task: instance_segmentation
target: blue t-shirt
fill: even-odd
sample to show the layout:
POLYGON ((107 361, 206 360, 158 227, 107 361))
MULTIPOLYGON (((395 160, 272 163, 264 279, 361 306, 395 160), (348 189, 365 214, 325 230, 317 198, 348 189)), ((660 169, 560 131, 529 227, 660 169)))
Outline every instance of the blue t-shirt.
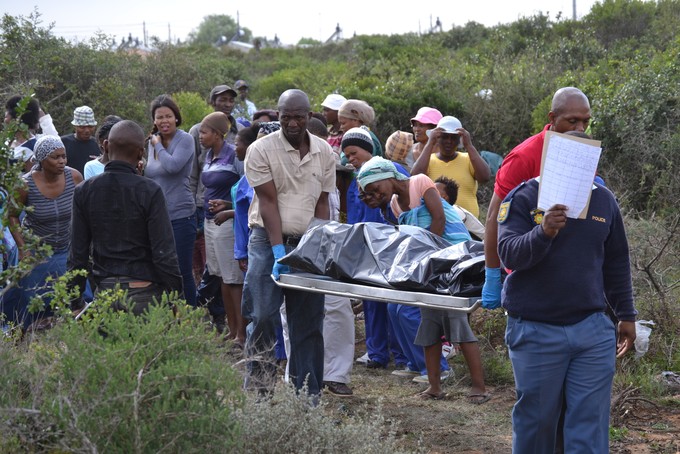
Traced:
POLYGON ((254 191, 244 175, 232 189, 232 198, 235 212, 234 221, 234 258, 237 260, 246 259, 248 255, 248 242, 250 231, 248 224, 248 212, 253 199, 254 191))

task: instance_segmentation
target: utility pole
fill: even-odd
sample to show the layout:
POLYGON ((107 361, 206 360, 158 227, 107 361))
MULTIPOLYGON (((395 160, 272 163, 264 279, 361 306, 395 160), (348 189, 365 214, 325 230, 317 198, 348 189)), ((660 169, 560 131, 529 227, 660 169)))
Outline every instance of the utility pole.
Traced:
POLYGON ((172 40, 171 39, 171 27, 169 22, 168 25, 168 43, 170 44, 172 40))
POLYGON ((147 31, 146 29, 145 20, 143 23, 143 38, 144 46, 147 47, 148 43, 147 31))
POLYGON ((576 0, 573 0, 573 20, 576 21, 577 19, 577 13, 576 4, 576 0))

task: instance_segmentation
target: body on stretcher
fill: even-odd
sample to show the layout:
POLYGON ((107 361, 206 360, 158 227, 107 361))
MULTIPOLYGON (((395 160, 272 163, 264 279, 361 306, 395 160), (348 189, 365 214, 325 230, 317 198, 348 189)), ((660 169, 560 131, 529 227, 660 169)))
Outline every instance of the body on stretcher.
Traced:
POLYGON ((282 274, 276 284, 280 287, 288 289, 341 296, 350 298, 408 305, 424 308, 439 309, 467 313, 473 313, 480 305, 482 300, 478 297, 455 297, 450 295, 391 289, 361 284, 343 282, 326 276, 307 273, 292 273, 288 274, 282 274))

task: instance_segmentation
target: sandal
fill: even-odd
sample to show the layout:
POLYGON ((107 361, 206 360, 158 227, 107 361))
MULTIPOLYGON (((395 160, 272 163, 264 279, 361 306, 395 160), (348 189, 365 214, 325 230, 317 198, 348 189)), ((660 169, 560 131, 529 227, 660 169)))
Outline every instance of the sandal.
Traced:
POLYGON ((417 397, 422 400, 442 400, 446 398, 448 393, 444 392, 440 392, 439 394, 434 394, 423 391, 423 392, 417 394, 417 397))
POLYGON ((491 394, 489 393, 473 393, 475 394, 470 394, 466 397, 468 401, 469 402, 473 404, 480 405, 490 400, 491 398, 491 394))

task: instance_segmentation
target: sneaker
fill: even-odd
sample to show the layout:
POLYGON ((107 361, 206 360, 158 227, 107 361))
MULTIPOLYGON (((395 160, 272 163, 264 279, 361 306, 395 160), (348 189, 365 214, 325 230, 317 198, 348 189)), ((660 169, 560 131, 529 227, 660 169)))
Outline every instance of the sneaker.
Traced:
POLYGON ((359 356, 356 360, 357 363, 366 364, 368 361, 369 360, 368 353, 366 353, 360 357, 359 356))
POLYGON ((442 356, 444 359, 448 359, 456 355, 456 350, 454 346, 450 343, 446 342, 442 344, 442 356))
POLYGON ((395 370, 390 374, 395 376, 402 377, 413 378, 420 375, 419 371, 414 371, 407 368, 403 368, 405 369, 399 369, 395 370))
POLYGON ((352 396, 353 392, 351 388, 346 384, 338 382, 324 381, 323 384, 325 389, 332 394, 338 396, 345 397, 352 396))
MULTIPOLYGON (((426 384, 429 383, 427 374, 423 375, 420 375, 415 377, 412 381, 416 383, 422 383, 426 384)), ((452 374, 450 370, 445 371, 441 372, 440 379, 441 383, 444 383, 452 374)))

